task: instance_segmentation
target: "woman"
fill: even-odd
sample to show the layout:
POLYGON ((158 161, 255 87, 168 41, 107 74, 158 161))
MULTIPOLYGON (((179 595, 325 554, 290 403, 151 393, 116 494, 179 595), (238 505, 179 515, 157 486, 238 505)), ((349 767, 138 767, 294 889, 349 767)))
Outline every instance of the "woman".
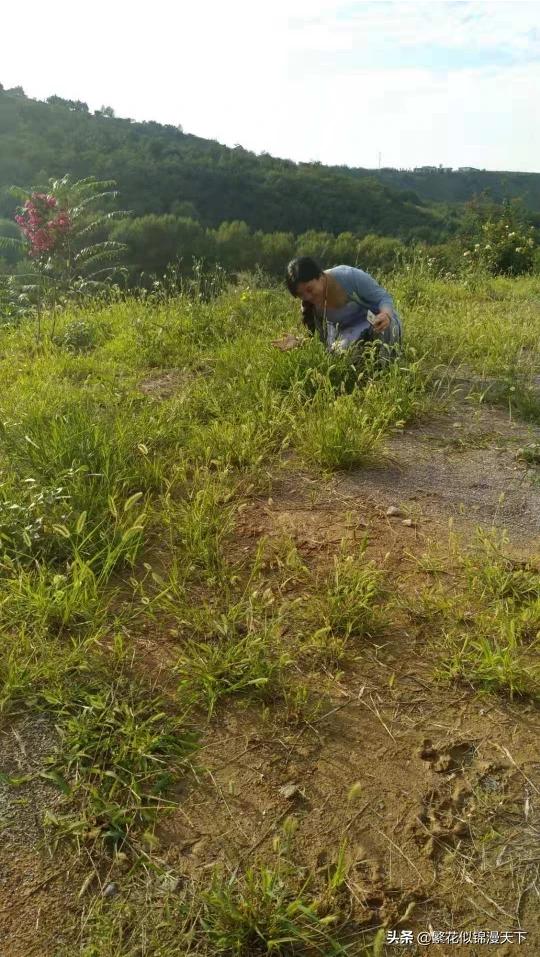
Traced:
POLYGON ((302 320, 312 334, 317 331, 322 342, 332 351, 342 352, 353 346, 362 348, 366 342, 379 342, 384 347, 383 351, 388 354, 392 347, 398 349, 402 339, 401 321, 395 310, 392 298, 368 273, 354 267, 341 265, 323 271, 316 261, 309 257, 300 257, 291 261, 287 269, 286 282, 290 293, 302 300, 302 320))

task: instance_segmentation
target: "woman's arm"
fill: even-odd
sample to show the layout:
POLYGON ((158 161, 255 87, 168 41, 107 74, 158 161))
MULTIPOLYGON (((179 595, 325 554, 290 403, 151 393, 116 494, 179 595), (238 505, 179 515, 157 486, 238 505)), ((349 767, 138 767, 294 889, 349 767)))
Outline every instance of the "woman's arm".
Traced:
POLYGON ((351 267, 349 277, 352 288, 352 298, 369 308, 376 317, 372 328, 377 332, 381 332, 388 328, 394 312, 394 306, 393 299, 385 288, 379 285, 370 274, 362 270, 351 267))
POLYGON ((392 297, 384 287, 380 286, 370 274, 361 270, 351 267, 351 280, 354 286, 354 290, 361 299, 375 315, 384 310, 391 316, 394 310, 394 305, 392 297))

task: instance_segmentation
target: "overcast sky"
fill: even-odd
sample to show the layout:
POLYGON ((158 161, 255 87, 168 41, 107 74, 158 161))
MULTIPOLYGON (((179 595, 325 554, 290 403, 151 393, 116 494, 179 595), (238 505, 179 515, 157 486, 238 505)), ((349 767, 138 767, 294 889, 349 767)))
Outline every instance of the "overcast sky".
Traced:
POLYGON ((76 0, 28 0, 23 4, 4 0, 1 12, 0 81, 5 87, 22 85, 29 96, 42 99, 52 94, 86 101, 92 109, 111 104, 117 115, 181 125, 187 132, 297 160, 371 167, 382 166, 407 167, 423 165, 465 166, 540 172, 540 2, 432 2, 337 2, 333 0, 172 0, 94 0, 90 5, 76 0))

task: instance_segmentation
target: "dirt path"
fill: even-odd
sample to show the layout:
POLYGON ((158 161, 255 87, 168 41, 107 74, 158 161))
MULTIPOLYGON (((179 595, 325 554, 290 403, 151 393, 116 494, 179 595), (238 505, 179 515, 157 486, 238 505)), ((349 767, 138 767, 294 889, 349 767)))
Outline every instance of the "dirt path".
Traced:
POLYGON ((540 441, 540 429, 510 419, 507 413, 497 409, 471 405, 463 401, 450 412, 395 435, 388 445, 389 462, 382 468, 363 470, 345 478, 338 486, 347 494, 374 495, 381 503, 402 505, 418 520, 446 524, 450 516, 464 533, 476 524, 504 529, 516 544, 534 548, 540 533, 540 469, 528 466, 519 456, 520 449, 540 441))

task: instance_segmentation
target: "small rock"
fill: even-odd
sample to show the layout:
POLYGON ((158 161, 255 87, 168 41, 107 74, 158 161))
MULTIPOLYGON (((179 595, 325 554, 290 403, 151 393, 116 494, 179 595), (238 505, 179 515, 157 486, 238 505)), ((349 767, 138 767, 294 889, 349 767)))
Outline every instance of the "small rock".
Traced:
POLYGON ((403 511, 399 507, 395 506, 390 506, 385 513, 389 517, 402 517, 403 511))
POLYGON ((110 899, 115 897, 118 893, 118 885, 114 882, 109 882, 104 888, 102 893, 104 898, 110 899))
POLYGON ((297 795, 301 794, 299 787, 294 782, 290 782, 279 788, 279 794, 283 797, 289 800, 293 798, 297 795))
POLYGON ((484 791, 491 792, 498 791, 501 787, 501 782, 497 778, 492 775, 487 774, 480 782, 480 786, 484 791))
POLYGON ((402 521, 402 525, 408 527, 413 527, 414 523, 412 519, 408 518, 407 518, 402 521))

